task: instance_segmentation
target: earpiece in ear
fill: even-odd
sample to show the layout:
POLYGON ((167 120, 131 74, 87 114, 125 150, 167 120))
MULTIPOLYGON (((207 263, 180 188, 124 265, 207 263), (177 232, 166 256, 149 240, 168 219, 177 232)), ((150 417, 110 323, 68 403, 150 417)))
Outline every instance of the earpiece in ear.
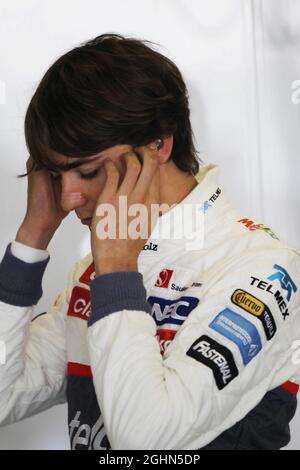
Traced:
POLYGON ((163 140, 161 139, 156 139, 155 142, 156 146, 158 150, 162 148, 164 144, 163 140))

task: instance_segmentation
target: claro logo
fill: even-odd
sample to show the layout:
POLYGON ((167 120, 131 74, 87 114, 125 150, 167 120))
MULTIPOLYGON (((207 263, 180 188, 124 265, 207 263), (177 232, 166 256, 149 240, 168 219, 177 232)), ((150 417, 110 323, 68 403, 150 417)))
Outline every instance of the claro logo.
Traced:
POLYGON ((72 292, 70 303, 69 302, 68 316, 71 316, 79 318, 83 320, 88 320, 91 310, 90 295, 90 291, 81 287, 75 286, 72 292))

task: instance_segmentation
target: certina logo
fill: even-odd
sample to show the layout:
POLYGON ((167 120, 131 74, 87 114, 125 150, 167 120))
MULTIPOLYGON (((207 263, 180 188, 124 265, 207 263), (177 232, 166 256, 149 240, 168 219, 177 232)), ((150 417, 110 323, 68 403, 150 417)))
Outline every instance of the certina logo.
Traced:
POLYGON ((187 352, 187 355, 208 367, 212 370, 217 386, 220 390, 227 386, 234 378, 238 376, 238 370, 234 361, 233 355, 229 349, 207 336, 204 335, 195 341, 187 352))
POLYGON ((279 281, 281 288, 286 291, 286 297, 285 300, 280 290, 276 289, 272 284, 255 277, 251 275, 251 280, 250 284, 260 289, 265 291, 274 296, 284 320, 290 315, 287 304, 290 300, 293 294, 293 293, 297 292, 297 288, 295 284, 285 269, 275 263, 274 268, 276 272, 268 277, 268 280, 272 280, 279 281))
POLYGON ((189 314, 199 303, 199 299, 194 297, 190 297, 184 296, 172 301, 172 300, 165 299, 158 297, 150 296, 147 301, 152 305, 152 309, 151 313, 157 325, 172 324, 181 325, 185 320, 189 314))
POLYGON ((236 289, 232 295, 231 300, 234 304, 250 314, 258 318, 262 323, 267 340, 270 340, 275 334, 277 329, 275 321, 269 309, 265 304, 255 297, 249 293, 240 289, 236 289))
POLYGON ((173 270, 167 269, 163 269, 159 274, 158 278, 156 282, 155 287, 166 288, 168 288, 171 278, 174 272, 173 270))
POLYGON ((144 245, 143 250, 148 251, 158 251, 158 245, 151 242, 148 244, 144 245))
POLYGON ((258 224, 251 220, 246 218, 238 220, 239 223, 241 223, 251 231, 262 230, 269 234, 271 237, 278 240, 278 238, 275 234, 270 228, 263 224, 258 224))
POLYGON ((204 214, 206 213, 208 209, 212 207, 215 201, 217 200, 221 193, 221 189, 219 188, 218 188, 217 189, 213 195, 209 198, 209 200, 204 201, 201 207, 200 206, 200 211, 204 214))
POLYGON ((80 419, 81 411, 77 411, 75 417, 70 421, 69 426, 70 430, 69 430, 71 445, 71 450, 76 450, 77 446, 85 446, 89 450, 106 450, 110 449, 110 447, 106 434, 104 427, 103 419, 101 414, 95 424, 92 427, 87 424, 81 424, 80 419))
POLYGON ((88 320, 91 312, 90 291, 81 287, 75 286, 73 289, 70 301, 67 315, 79 318, 83 320, 88 320))

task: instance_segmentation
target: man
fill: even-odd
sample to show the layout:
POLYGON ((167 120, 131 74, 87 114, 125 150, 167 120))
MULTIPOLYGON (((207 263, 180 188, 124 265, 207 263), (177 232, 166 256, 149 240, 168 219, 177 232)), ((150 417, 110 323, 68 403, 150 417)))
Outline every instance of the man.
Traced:
POLYGON ((6 347, 6 364, 0 367, 0 415, 2 424, 18 420, 68 399, 71 449, 216 449, 278 449, 289 442, 289 423, 295 412, 299 378, 299 367, 293 355, 295 341, 300 337, 299 298, 300 261, 298 252, 280 241, 270 229, 249 219, 232 208, 218 180, 218 168, 213 165, 199 167, 193 143, 186 87, 176 65, 141 41, 110 34, 101 36, 65 54, 47 71, 30 103, 25 120, 25 133, 29 151, 27 212, 14 240, 8 246, 0 267, 0 333, 6 347), (49 259, 48 244, 62 221, 72 209, 91 230, 91 253, 77 262, 69 275, 68 283, 47 313, 31 321, 34 307, 42 295, 41 280, 49 259), (137 207, 141 216, 136 224, 137 207))

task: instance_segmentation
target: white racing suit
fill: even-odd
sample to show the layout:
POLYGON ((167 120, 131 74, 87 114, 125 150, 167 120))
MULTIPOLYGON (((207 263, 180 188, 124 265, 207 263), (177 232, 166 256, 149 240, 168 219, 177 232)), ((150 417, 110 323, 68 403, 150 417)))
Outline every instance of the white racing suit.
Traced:
POLYGON ((69 430, 72 449, 252 449, 277 449, 287 444, 290 438, 288 424, 295 412, 300 366, 299 348, 300 338, 300 260, 298 252, 279 240, 269 227, 256 223, 232 208, 218 180, 218 168, 207 164, 197 176, 199 184, 181 203, 162 216, 138 259, 138 272, 114 273, 96 277, 91 254, 78 261, 70 272, 67 285, 47 312, 33 319, 35 306, 42 295, 41 281, 49 259, 47 251, 33 249, 14 242, 8 245, 0 267, 0 344, 2 348, 2 363, 0 367, 0 422, 4 425, 32 415, 67 399, 69 408, 69 430), (201 223, 197 230, 197 248, 187 243, 192 232, 186 219, 182 219, 183 207, 195 208, 189 220, 199 219, 201 223), (187 231, 184 238, 173 236, 185 223, 187 231))

